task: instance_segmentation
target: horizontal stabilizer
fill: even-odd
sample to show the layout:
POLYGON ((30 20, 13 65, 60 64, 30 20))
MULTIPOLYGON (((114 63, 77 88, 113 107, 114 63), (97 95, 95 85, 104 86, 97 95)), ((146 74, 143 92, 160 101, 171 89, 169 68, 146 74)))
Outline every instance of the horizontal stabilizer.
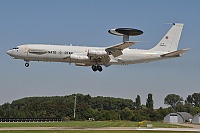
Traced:
POLYGON ((191 49, 189 48, 185 49, 179 50, 165 54, 161 55, 161 57, 180 57, 181 55, 191 49))

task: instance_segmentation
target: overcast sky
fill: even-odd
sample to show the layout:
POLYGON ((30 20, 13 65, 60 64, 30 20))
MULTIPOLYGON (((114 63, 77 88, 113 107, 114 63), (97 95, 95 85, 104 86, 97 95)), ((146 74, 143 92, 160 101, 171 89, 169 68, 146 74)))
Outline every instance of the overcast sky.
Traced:
POLYGON ((189 95, 200 91, 200 44, 199 40, 200 30, 200 0, 168 0, 166 1, 156 0, 151 1, 141 0, 70 0, 2 0, 0 2, 0 104, 25 97, 34 96, 62 96, 77 93, 89 94, 92 96, 104 96, 125 98, 135 100, 136 96, 140 95, 143 104, 145 104, 148 93, 152 93, 155 108, 164 107, 168 107, 164 103, 164 98, 169 94, 177 94, 185 99, 189 95), (142 64, 138 64, 125 66, 112 66, 107 68, 103 67, 103 72, 93 72, 90 67, 79 67, 65 63, 56 63, 30 62, 30 68, 25 68, 23 60, 14 60, 5 52, 12 48, 25 43, 39 43, 90 46, 108 46, 113 45, 122 41, 122 37, 112 35, 107 32, 110 28, 125 27, 129 27, 139 29, 145 32, 142 36, 131 37, 130 40, 143 41, 145 42, 136 44, 132 48, 148 49, 156 45, 171 27, 171 25, 163 24, 167 22, 179 22, 184 23, 184 27, 179 45, 179 49, 188 48, 192 49, 179 58, 142 64))

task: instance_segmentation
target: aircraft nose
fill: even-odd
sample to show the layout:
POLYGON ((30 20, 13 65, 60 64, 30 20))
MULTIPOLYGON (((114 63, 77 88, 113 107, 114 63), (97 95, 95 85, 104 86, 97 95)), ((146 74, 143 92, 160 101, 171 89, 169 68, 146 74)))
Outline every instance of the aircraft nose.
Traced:
POLYGON ((8 50, 6 53, 11 56, 12 54, 12 50, 8 50))

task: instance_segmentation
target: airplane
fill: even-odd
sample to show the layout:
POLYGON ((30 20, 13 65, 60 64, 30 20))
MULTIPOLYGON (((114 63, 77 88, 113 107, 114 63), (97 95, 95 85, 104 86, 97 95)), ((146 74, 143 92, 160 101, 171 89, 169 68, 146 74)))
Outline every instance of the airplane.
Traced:
POLYGON ((149 62, 160 60, 168 59, 182 56, 186 52, 191 48, 181 49, 183 50, 177 50, 184 23, 172 23, 172 27, 170 29, 157 45, 152 48, 147 50, 139 49, 132 49, 129 47, 139 42, 140 41, 129 41, 129 36, 135 36, 143 34, 143 31, 137 29, 127 28, 120 28, 110 29, 108 32, 114 35, 123 36, 123 40, 122 43, 107 47, 97 47, 75 46, 56 45, 42 44, 26 44, 18 46, 12 49, 7 51, 7 54, 16 59, 21 59, 25 61, 25 66, 29 68, 29 61, 57 62, 73 63, 77 66, 90 66, 94 72, 98 71, 100 72, 103 70, 102 67, 103 66, 107 67, 111 65, 124 65, 149 62))

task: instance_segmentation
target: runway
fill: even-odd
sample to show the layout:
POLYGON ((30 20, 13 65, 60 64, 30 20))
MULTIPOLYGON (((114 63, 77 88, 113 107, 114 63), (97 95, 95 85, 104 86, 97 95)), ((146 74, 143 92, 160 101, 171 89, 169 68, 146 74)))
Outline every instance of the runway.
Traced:
POLYGON ((123 131, 124 129, 124 131, 129 130, 127 131, 133 130, 150 131, 186 131, 190 132, 188 131, 195 132, 200 132, 200 129, 198 128, 143 128, 127 127, 110 127, 94 128, 83 128, 67 127, 2 127, 4 128, 0 128, 1 131, 5 131, 8 130, 6 131, 13 130, 19 131, 22 130, 20 131, 33 130, 37 131, 40 130, 91 130, 89 131, 93 130, 97 130, 101 131, 105 130, 109 131, 110 130, 119 130, 123 131))

